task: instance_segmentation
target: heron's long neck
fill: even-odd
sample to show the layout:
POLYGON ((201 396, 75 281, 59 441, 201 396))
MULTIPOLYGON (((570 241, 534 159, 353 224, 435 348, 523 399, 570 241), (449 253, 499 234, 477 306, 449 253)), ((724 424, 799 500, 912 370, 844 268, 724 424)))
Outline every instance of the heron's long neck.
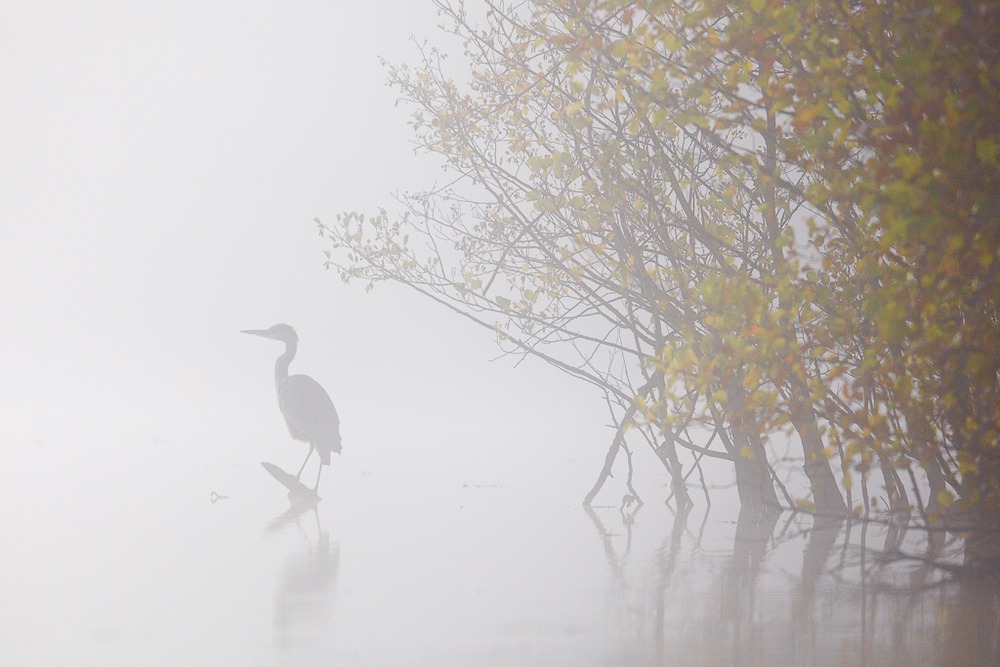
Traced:
POLYGON ((296 341, 285 341, 286 348, 284 353, 278 357, 275 363, 275 380, 277 384, 289 377, 288 372, 289 366, 296 353, 296 341))

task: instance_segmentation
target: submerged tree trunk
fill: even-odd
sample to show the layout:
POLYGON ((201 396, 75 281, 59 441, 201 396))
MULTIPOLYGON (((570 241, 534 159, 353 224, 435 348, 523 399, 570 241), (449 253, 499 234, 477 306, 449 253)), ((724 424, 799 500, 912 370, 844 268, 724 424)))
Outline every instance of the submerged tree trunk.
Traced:
POLYGON ((901 515, 908 515, 910 511, 909 500, 906 490, 899 476, 888 457, 877 447, 877 456, 883 476, 890 512, 901 515))
POLYGON ((778 510, 780 506, 765 459, 766 455, 759 434, 754 431, 747 430, 744 426, 733 426, 732 430, 735 442, 739 447, 734 459, 738 490, 741 505, 751 511, 761 512, 778 510), (749 455, 745 454, 749 449, 749 455))
MULTIPOLYGON (((781 508, 779 503, 766 461, 766 455, 759 431, 747 413, 745 392, 740 381, 733 381, 729 385, 727 410, 730 436, 725 436, 725 429, 719 429, 725 447, 733 457, 738 493, 742 507, 751 512, 763 512, 781 508)), ((713 414, 720 425, 724 423, 716 409, 712 408, 713 414)))
POLYGON ((669 428, 664 428, 664 441, 656 450, 656 454, 670 474, 671 478, 670 486, 672 493, 676 496, 678 508, 690 507, 693 503, 687 489, 683 474, 683 470, 677 455, 675 438, 669 428))
POLYGON ((611 472, 614 462, 621 447, 624 434, 624 422, 619 426, 614 439, 606 455, 605 461, 597 480, 582 502, 585 507, 590 507, 606 481, 611 476, 611 472))
POLYGON ((816 416, 805 385, 793 379, 791 388, 790 408, 792 423, 800 438, 804 457, 804 470, 808 478, 812 492, 815 508, 819 513, 842 515, 846 514, 847 508, 829 464, 819 430, 816 416))

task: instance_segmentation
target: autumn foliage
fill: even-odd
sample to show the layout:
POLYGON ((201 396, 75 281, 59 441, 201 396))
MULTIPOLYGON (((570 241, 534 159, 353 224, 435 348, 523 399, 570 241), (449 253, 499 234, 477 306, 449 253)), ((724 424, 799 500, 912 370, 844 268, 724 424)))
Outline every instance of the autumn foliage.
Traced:
POLYGON ((466 57, 454 78, 439 51, 426 48, 418 65, 389 67, 389 80, 412 107, 416 145, 443 158, 444 183, 400 198, 401 212, 349 213, 319 227, 335 246, 329 257, 347 279, 399 281, 492 329, 508 352, 536 356, 605 392, 618 427, 590 502, 621 452, 645 441, 668 472, 674 497, 689 503, 689 475, 706 456, 731 462, 744 507, 760 510, 792 504, 830 514, 872 511, 876 491, 891 511, 930 523, 974 509, 978 517, 1000 509, 1000 71, 1000 9, 987 2, 785 0, 645 2, 541 0, 526 4, 486 3, 485 15, 473 20, 460 3, 440 6, 466 57), (775 441, 792 442, 808 497, 790 495, 775 469, 775 441))

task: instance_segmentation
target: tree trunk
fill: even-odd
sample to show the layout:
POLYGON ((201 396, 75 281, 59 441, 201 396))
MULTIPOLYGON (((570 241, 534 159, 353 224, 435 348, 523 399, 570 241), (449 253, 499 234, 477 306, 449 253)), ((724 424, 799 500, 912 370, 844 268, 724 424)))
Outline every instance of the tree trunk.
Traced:
POLYGON ((590 507, 596 496, 600 491, 607 478, 611 476, 611 470, 617 454, 621 447, 624 430, 624 423, 620 426, 606 456, 604 465, 594 485, 585 498, 583 502, 583 507, 590 507))
POLYGON ((733 457, 738 491, 742 507, 753 512, 772 511, 780 507, 766 462, 766 455, 759 431, 747 412, 746 403, 746 394, 741 380, 737 379, 730 383, 728 392, 727 413, 732 439, 729 443, 723 440, 733 457))
POLYGON ((842 515, 846 514, 847 508, 829 464, 819 432, 816 415, 808 395, 807 387, 798 380, 792 380, 790 406, 792 422, 800 438, 804 457, 804 470, 809 480, 815 508, 819 513, 842 515))
POLYGON ((672 433, 669 428, 664 427, 664 443, 656 449, 656 454, 671 475, 671 490, 677 499, 678 508, 687 507, 693 505, 683 475, 683 470, 676 452, 676 444, 672 433))

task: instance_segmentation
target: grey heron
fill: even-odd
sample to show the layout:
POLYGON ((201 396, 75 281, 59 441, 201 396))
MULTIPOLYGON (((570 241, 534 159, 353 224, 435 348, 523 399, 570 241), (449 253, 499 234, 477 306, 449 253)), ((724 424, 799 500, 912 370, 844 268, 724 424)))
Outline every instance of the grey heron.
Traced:
POLYGON ((285 344, 285 350, 275 361, 275 384, 279 407, 292 437, 297 440, 310 443, 309 451, 296 476, 298 480, 314 450, 318 452, 321 461, 314 488, 314 493, 318 487, 323 466, 329 465, 331 452, 341 453, 341 440, 338 414, 328 394, 319 383, 309 376, 297 374, 289 376, 288 372, 289 366, 296 353, 298 338, 293 328, 287 324, 279 323, 265 330, 245 330, 241 332, 280 341, 285 344))

